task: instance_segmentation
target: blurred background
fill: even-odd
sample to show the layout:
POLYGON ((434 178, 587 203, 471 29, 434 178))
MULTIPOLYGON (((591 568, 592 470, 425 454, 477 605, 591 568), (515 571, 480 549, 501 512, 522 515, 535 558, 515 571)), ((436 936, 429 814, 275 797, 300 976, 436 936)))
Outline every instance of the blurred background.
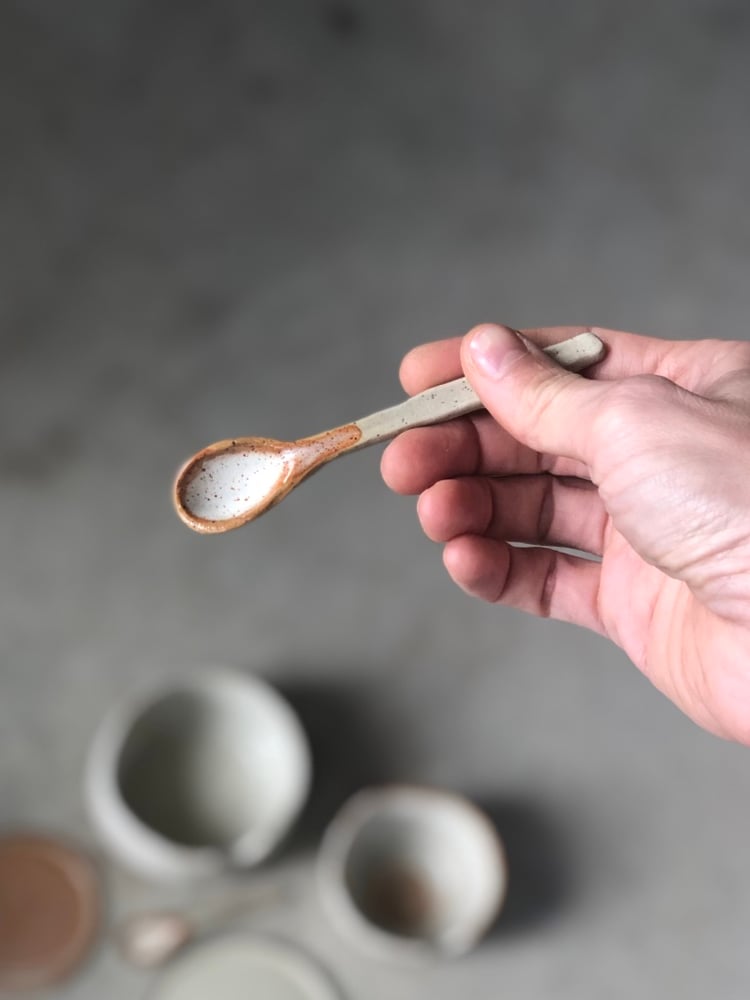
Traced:
MULTIPOLYGON (((0 11, 0 820, 5 827, 49 829, 93 843, 79 793, 86 750, 103 711, 137 685, 218 662, 258 671, 288 692, 312 734, 320 783, 306 831, 271 867, 298 873, 304 902, 265 921, 322 957, 352 999, 642 996, 745 998, 750 979, 749 756, 695 729, 601 637, 469 601, 443 575, 439 550, 420 535, 411 500, 390 495, 379 478, 377 449, 335 463, 257 525, 223 537, 194 537, 172 514, 168 493, 177 464, 206 442, 233 435, 303 436, 399 401, 398 363, 408 347, 494 319, 521 326, 588 323, 679 337, 745 338, 750 310, 748 180, 750 173, 750 8, 739 0, 453 2, 444 0, 214 0, 212 4, 131 0, 9 0, 0 11), (372 963, 345 947, 320 915, 309 872, 317 835, 337 803, 359 784, 390 779, 444 785, 475 797, 489 809, 507 842, 512 882, 506 910, 487 944, 462 962, 413 970, 372 963)), ((83 975, 55 995, 84 1000, 138 997, 149 983, 114 956, 105 937, 83 975)), ((154 889, 112 869, 107 889, 112 913, 162 898, 154 889)))

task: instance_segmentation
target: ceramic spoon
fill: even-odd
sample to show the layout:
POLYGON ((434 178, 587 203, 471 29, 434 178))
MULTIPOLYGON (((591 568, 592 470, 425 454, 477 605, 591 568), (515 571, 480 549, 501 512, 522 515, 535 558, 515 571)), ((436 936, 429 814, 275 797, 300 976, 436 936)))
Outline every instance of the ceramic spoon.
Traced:
POLYGON ((269 885, 235 894, 198 909, 186 910, 163 910, 147 911, 130 915, 115 931, 115 941, 122 957, 131 964, 144 969, 157 967, 164 964, 186 945, 204 935, 209 934, 238 917, 242 917, 260 908, 266 908, 294 896, 289 888, 269 885))
MULTIPOLYGON (((482 403, 466 379, 462 378, 425 391, 397 405, 345 425, 293 442, 285 442, 267 438, 249 437, 220 441, 198 452, 179 470, 174 489, 174 502, 179 517, 192 529, 201 533, 219 533, 239 527, 256 518, 277 504, 316 469, 335 458, 392 438, 407 429, 442 422, 481 409, 482 403)), ((569 370, 580 371, 601 359, 605 349, 599 338, 590 333, 584 333, 546 348, 545 352, 569 370)))

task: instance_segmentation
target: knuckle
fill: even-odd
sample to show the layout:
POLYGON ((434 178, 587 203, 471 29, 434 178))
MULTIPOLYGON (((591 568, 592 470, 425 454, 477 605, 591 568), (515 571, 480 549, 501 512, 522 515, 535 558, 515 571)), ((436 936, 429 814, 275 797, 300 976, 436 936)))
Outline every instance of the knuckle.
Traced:
POLYGON ((613 383, 608 388, 598 412, 592 420, 591 433, 602 443, 618 442, 630 436, 637 427, 660 411, 673 400, 676 387, 667 379, 660 376, 647 374, 634 376, 613 383))
POLYGON ((546 543, 549 537, 554 515, 554 488, 555 482, 553 477, 549 475, 545 475, 541 477, 541 496, 538 509, 536 529, 536 537, 538 537, 541 543, 546 543))

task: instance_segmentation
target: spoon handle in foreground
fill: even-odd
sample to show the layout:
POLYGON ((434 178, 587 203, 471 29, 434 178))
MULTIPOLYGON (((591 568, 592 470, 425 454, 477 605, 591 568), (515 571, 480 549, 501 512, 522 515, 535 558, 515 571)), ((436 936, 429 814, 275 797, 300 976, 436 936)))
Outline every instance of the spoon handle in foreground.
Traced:
MULTIPOLYGON (((361 432, 361 437, 351 451, 392 438, 409 428, 429 425, 446 421, 481 409, 483 405, 467 379, 461 378, 424 391, 397 405, 357 420, 356 425, 361 432)), ((543 350, 559 364, 570 371, 580 371, 600 360, 605 352, 605 346, 597 336, 591 333, 583 333, 548 347, 543 350)))

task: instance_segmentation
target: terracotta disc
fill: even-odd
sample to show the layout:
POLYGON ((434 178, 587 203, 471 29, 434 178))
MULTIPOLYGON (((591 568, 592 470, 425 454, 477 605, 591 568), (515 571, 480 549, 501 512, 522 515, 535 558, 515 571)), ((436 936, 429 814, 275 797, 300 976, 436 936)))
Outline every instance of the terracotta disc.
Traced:
POLYGON ((64 843, 54 839, 32 834, 18 834, 0 837, 0 990, 18 991, 31 990, 57 983, 69 976, 86 957, 94 940, 99 920, 99 888, 94 866, 85 856, 64 843))

